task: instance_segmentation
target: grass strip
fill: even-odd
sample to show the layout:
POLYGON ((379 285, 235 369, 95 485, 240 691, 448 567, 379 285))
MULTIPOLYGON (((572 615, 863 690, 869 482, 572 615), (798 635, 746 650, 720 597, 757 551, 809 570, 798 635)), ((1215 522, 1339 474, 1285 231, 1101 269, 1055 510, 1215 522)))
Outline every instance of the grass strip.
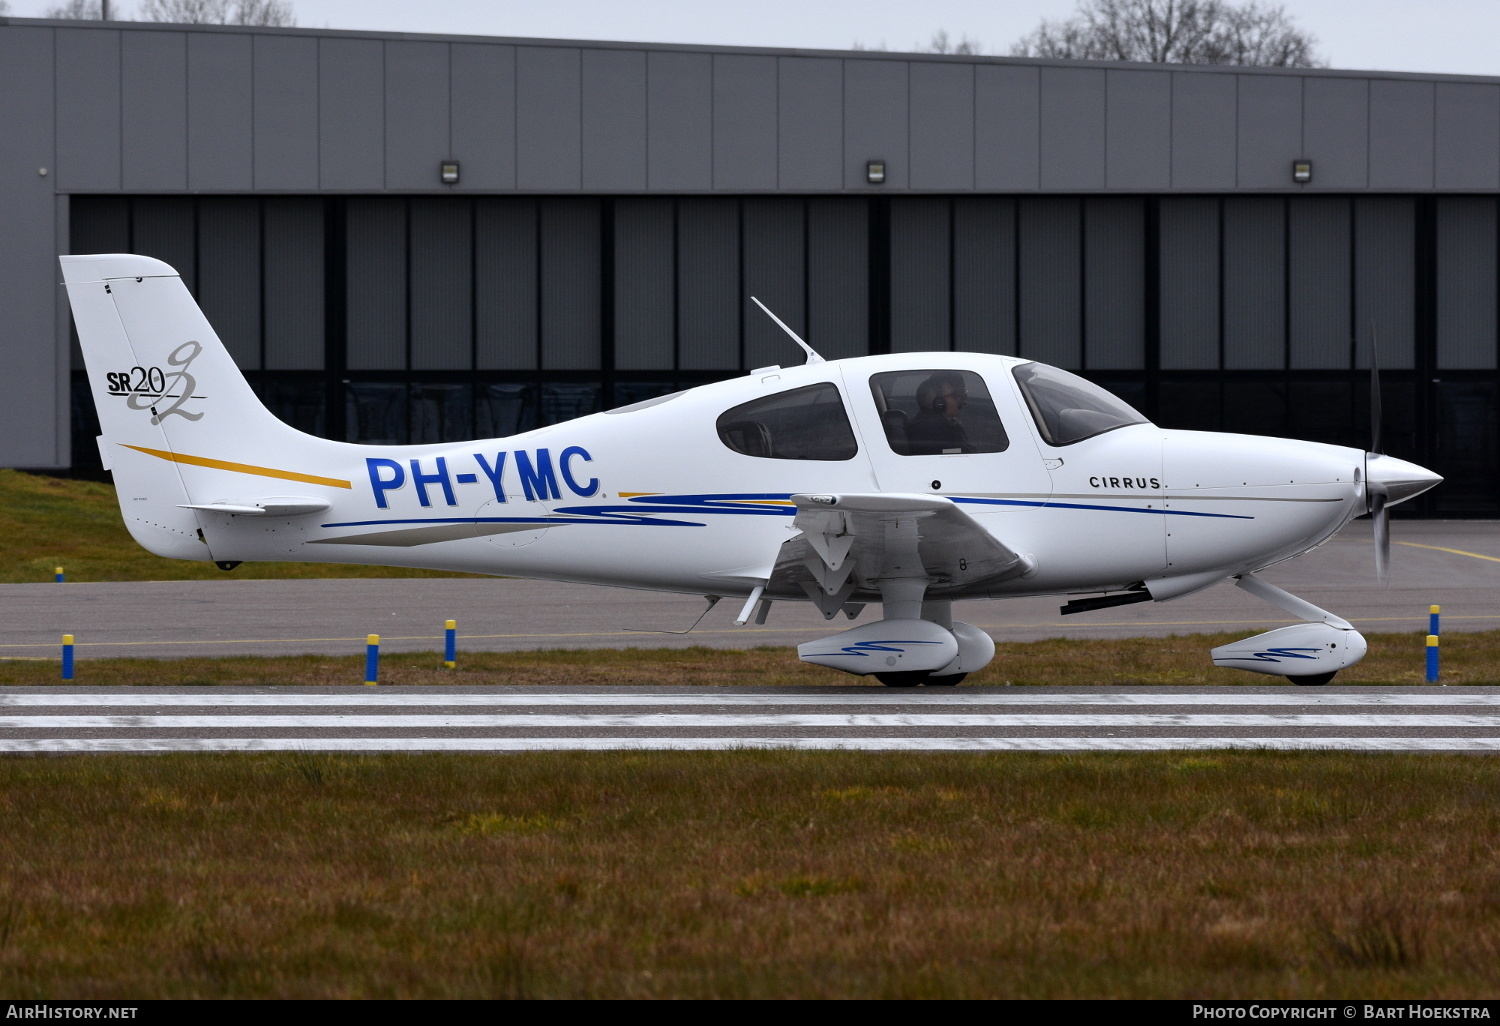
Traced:
POLYGON ((0 990, 12 997, 846 997, 1485 998, 1500 990, 1500 762, 1464 756, 1306 753, 765 753, 531 753, 512 755, 191 754, 0 759, 0 990))
MULTIPOLYGON (((444 669, 435 638, 433 653, 382 653, 381 683, 391 685, 518 685, 877 686, 872 678, 859 678, 799 662, 790 648, 766 647, 743 650, 697 647, 681 649, 564 649, 518 652, 462 652, 457 670, 444 669)), ((1216 634, 1144 638, 1081 640, 1058 639, 998 643, 995 660, 962 685, 1137 686, 1174 685, 1280 685, 1281 678, 1213 667, 1208 650, 1244 635, 1216 634)), ((74 685, 362 685, 364 664, 362 645, 350 656, 251 656, 166 658, 79 658, 74 685)), ((1419 685, 1425 683, 1424 637, 1412 634, 1372 634, 1367 658, 1335 679, 1341 685, 1419 685)), ((1442 682, 1451 685, 1500 685, 1500 631, 1452 633, 1444 639, 1442 682)), ((58 659, 0 660, 0 685, 60 684, 58 659)))
MULTIPOLYGON (((5 538, 6 559, 0 563, 0 583, 52 582, 56 566, 64 567, 69 582, 169 581, 230 578, 211 563, 161 558, 148 552, 131 538, 123 523, 114 487, 107 483, 69 479, 0 468, 0 537, 5 538)), ((233 572, 234 579, 283 579, 473 577, 478 575, 375 566, 289 562, 244 563, 233 572)))

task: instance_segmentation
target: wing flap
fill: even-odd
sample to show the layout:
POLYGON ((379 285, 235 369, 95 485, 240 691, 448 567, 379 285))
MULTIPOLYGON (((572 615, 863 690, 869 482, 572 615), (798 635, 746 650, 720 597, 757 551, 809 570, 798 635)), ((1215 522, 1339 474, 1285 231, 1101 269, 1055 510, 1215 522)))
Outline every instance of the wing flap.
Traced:
POLYGON ((853 597, 878 593, 882 580, 924 579, 931 594, 939 595, 1027 574, 1033 565, 1030 559, 1008 547, 952 501, 939 495, 895 493, 824 495, 800 494, 790 497, 798 509, 794 524, 802 533, 781 545, 769 588, 779 593, 803 591, 835 610, 853 597))

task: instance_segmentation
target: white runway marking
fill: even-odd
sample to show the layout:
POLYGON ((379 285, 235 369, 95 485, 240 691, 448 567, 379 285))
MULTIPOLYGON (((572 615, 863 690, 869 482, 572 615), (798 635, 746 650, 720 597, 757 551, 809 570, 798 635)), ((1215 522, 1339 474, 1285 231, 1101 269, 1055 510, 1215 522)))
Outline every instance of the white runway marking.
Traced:
POLYGON ((669 691, 530 689, 456 692, 354 687, 303 691, 267 689, 54 691, 28 688, 0 692, 0 752, 337 751, 729 750, 755 748, 947 751, 1098 751, 1199 750, 1235 748, 1500 752, 1500 689, 1378 689, 1330 692, 1189 688, 1149 692, 1031 689, 810 692, 727 689, 669 691))
POLYGON ((1099 693, 1052 692, 1023 688, 996 693, 925 689, 898 692, 864 689, 837 694, 775 693, 721 693, 712 690, 679 694, 642 692, 541 693, 506 690, 480 694, 468 693, 448 694, 351 687, 339 694, 207 692, 197 693, 111 692, 107 693, 45 692, 0 693, 0 707, 312 707, 615 706, 920 706, 1296 706, 1500 706, 1500 694, 1457 688, 1391 693, 1379 688, 1362 693, 1324 693, 1300 690, 1283 693, 1227 692, 1099 693))
POLYGON ((495 714, 363 715, 359 714, 241 715, 0 716, 0 728, 63 729, 382 728, 390 729, 681 728, 781 727, 785 728, 968 727, 1127 727, 1172 726, 1189 728, 1300 727, 1439 727, 1500 728, 1500 716, 1444 714, 1201 714, 1179 713, 1104 714, 948 714, 919 712, 882 714, 670 714, 495 714))
POLYGON ((883 737, 765 738, 608 737, 604 738, 369 738, 265 739, 243 738, 111 739, 52 739, 0 740, 0 752, 59 753, 241 751, 472 751, 505 752, 556 750, 734 750, 739 749, 981 751, 1143 751, 1248 749, 1292 750, 1500 752, 1500 738, 1214 737, 1091 738, 1087 737, 1001 738, 969 737, 949 738, 883 737))
POLYGON ((497 727, 504 729, 599 729, 603 727, 792 727, 1013 727, 1118 726, 1242 727, 1280 726, 1445 727, 1500 727, 1500 715, 1419 715, 1346 712, 1243 712, 959 712, 728 712, 716 715, 693 712, 581 712, 572 716, 537 713, 477 715, 439 714, 428 715, 253 715, 0 715, 0 728, 103 730, 134 729, 221 729, 227 727, 326 727, 400 729, 441 727, 458 730, 497 727))

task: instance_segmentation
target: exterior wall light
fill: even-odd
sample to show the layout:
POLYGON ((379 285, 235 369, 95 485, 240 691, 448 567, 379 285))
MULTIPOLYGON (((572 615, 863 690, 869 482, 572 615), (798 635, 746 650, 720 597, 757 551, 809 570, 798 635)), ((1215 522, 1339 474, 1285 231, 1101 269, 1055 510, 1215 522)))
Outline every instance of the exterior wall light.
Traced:
POLYGON ((884 184, 886 175, 886 168, 884 160, 872 160, 867 162, 866 167, 866 175, 868 183, 874 185, 884 184))
POLYGON ((1293 162, 1292 167, 1292 176, 1295 183, 1302 184, 1306 184, 1310 182, 1312 177, 1312 163, 1310 160, 1300 159, 1293 162))
POLYGON ((460 172, 459 163, 455 161, 445 161, 440 164, 440 174, 442 183, 448 185, 453 185, 459 183, 460 172))

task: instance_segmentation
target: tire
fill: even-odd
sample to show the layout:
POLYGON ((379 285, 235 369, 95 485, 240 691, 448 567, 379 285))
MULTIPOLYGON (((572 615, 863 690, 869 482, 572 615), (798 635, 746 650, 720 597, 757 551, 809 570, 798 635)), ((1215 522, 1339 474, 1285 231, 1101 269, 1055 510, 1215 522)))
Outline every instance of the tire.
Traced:
POLYGON ((944 676, 930 676, 923 683, 927 686, 940 686, 944 687, 955 686, 962 682, 966 677, 968 673, 957 673, 944 676))
POLYGON ((926 671, 895 671, 897 672, 878 673, 874 675, 882 684, 888 687, 915 687, 929 682, 930 674, 926 671))
POLYGON ((1330 671, 1325 673, 1300 676, 1288 675, 1286 679, 1293 684, 1301 686, 1320 686, 1328 684, 1335 676, 1337 671, 1330 671))

